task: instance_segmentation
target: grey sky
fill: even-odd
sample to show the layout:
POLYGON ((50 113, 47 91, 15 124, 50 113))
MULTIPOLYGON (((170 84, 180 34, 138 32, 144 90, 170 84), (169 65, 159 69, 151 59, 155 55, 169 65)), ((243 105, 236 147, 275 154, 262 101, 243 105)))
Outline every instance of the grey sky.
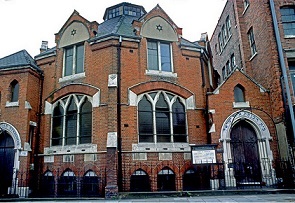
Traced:
POLYGON ((70 16, 75 9, 85 18, 90 21, 96 21, 102 23, 105 9, 110 6, 123 2, 127 2, 142 5, 145 9, 148 12, 158 4, 160 5, 176 24, 179 27, 183 28, 183 37, 191 41, 195 41, 200 39, 201 33, 207 32, 210 38, 218 21, 220 15, 227 0, 105 0, 18 0, 0 0, 0 19, 1 24, 0 41, 0 58, 7 56, 25 48, 33 57, 39 53, 39 49, 41 45, 41 41, 45 40, 49 42, 49 48, 55 46, 55 35, 70 16))

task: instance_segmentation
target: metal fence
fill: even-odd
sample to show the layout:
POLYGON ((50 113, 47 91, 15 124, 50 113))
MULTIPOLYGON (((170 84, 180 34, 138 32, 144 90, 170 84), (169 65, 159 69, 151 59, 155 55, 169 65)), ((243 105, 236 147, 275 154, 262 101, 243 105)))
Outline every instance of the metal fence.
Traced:
MULTIPOLYGON (((147 192, 162 191, 183 191, 206 190, 221 190, 234 189, 239 190, 257 188, 294 188, 294 184, 295 176, 294 169, 289 161, 264 162, 260 162, 255 165, 247 163, 219 163, 191 165, 190 161, 176 162, 170 161, 158 162, 154 161, 136 162, 123 162, 122 169, 122 192, 138 192, 143 191, 147 192)), ((97 171, 79 171, 74 173, 70 171, 63 172, 57 171, 51 172, 47 171, 39 175, 35 180, 31 172, 18 171, 11 185, 8 189, 9 196, 22 197, 76 197, 104 197, 106 182, 106 169, 102 168, 97 171)))
POLYGON ((63 172, 57 171, 56 173, 48 172, 48 171, 40 175, 39 181, 39 185, 37 191, 34 196, 45 197, 104 197, 105 179, 105 168, 98 171, 80 171, 76 172, 68 171, 63 172))
POLYGON ((125 192, 132 191, 165 191, 172 190, 183 191, 206 190, 225 190, 232 189, 237 190, 259 188, 294 188, 295 175, 294 170, 289 161, 278 161, 274 162, 268 161, 263 161, 255 163, 244 163, 240 162, 232 163, 207 163, 192 165, 188 161, 180 162, 173 162, 173 161, 158 163, 144 161, 146 162, 129 163, 127 162, 123 164, 123 188, 125 192))

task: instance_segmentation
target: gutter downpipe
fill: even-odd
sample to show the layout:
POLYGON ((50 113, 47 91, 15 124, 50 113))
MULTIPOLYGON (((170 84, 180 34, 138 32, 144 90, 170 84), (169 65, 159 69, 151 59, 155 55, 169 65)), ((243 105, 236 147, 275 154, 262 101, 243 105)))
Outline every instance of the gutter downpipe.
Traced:
POLYGON ((291 121, 293 134, 294 140, 295 138, 295 121, 293 107, 290 92, 289 82, 288 81, 286 67, 284 58, 283 54, 283 50, 280 38, 280 35, 278 27, 278 23, 275 10, 274 1, 272 0, 270 0, 270 5, 273 22, 274 29, 276 41, 278 49, 279 58, 280 60, 280 64, 283 76, 283 78, 285 85, 287 96, 287 101, 289 108, 289 112, 291 117, 291 121))
POLYGON ((119 44, 117 48, 117 61, 117 85, 117 130, 118 138, 117 136, 118 150, 118 187, 119 191, 122 191, 122 176, 123 178, 122 171, 122 149, 121 126, 121 54, 122 40, 122 36, 119 36, 119 44))

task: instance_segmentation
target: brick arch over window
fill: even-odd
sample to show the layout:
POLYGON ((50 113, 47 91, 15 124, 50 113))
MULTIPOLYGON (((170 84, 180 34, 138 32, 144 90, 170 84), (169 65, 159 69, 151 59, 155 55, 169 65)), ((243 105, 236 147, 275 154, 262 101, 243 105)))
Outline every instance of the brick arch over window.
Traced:
POLYGON ((65 95, 70 94, 74 94, 74 93, 87 95, 92 96, 93 96, 99 92, 100 92, 100 89, 96 87, 86 84, 69 84, 71 85, 67 85, 60 88, 51 93, 45 100, 50 103, 53 103, 65 95))
POLYGON ((191 91, 183 87, 176 84, 162 81, 156 81, 154 82, 147 82, 138 84, 130 88, 129 89, 137 95, 153 90, 165 90, 171 92, 180 96, 186 99, 192 96, 193 94, 191 91))

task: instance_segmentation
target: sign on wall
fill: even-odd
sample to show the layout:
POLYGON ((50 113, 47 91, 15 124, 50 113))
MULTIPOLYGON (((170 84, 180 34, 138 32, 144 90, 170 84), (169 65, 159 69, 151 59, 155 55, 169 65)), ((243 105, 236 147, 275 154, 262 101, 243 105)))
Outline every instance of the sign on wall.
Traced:
POLYGON ((198 146, 196 145, 191 147, 192 151, 192 164, 203 164, 212 163, 216 163, 216 145, 202 145, 198 146))

